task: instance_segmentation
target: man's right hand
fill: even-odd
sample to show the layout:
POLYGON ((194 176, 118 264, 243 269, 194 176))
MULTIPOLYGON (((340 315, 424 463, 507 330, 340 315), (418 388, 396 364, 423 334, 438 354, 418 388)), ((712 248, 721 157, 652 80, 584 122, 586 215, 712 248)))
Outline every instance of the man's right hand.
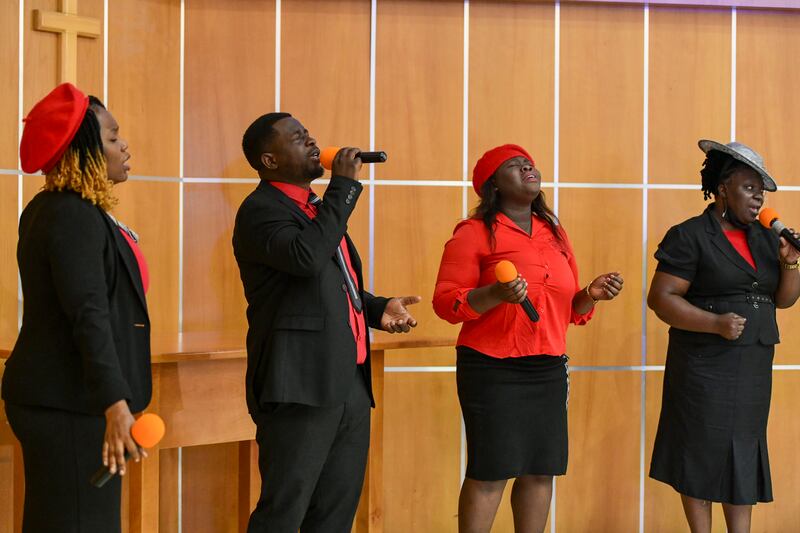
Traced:
POLYGON ((717 322, 717 333, 728 340, 735 340, 740 337, 745 327, 746 320, 747 319, 731 312, 722 315, 718 315, 717 322))
POLYGON ((355 156, 361 152, 360 148, 346 147, 339 150, 334 158, 332 166, 332 174, 356 180, 358 180, 358 173, 362 165, 361 160, 355 156))

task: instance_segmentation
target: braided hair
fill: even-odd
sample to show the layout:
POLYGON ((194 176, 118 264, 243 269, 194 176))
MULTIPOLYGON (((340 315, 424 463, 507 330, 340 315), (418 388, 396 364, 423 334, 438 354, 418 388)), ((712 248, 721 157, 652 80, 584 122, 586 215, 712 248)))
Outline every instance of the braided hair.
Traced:
POLYGON ((80 193, 83 198, 107 211, 113 208, 118 201, 112 194, 113 182, 108 178, 107 164, 103 149, 100 125, 94 108, 106 109, 101 101, 93 96, 89 96, 89 106, 79 127, 67 150, 59 161, 46 175, 43 190, 58 191, 68 190, 80 193))
POLYGON ((705 201, 718 195, 718 186, 728 180, 737 170, 750 168, 748 165, 719 150, 710 150, 707 154, 700 172, 701 176, 701 187, 705 201))
MULTIPOLYGON (((500 206, 500 195, 494 184, 495 178, 494 174, 481 186, 481 197, 479 205, 470 213, 470 218, 481 219, 489 232, 490 247, 494 250, 496 243, 494 227, 495 227, 497 214, 501 211, 500 206)), ((531 212, 542 218, 548 225, 553 234, 559 242, 563 242, 563 237, 559 228, 558 220, 554 213, 546 203, 544 192, 541 190, 531 205, 531 212)))

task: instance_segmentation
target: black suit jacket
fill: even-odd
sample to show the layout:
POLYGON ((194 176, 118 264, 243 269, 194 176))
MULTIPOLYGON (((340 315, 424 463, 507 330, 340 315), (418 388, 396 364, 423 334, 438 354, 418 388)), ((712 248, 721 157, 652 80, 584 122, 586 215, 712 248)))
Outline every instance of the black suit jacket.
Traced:
POLYGON ((6 364, 2 385, 2 396, 9 403, 42 406, 95 415, 102 414, 108 406, 121 399, 127 399, 132 412, 142 411, 151 399, 150 326, 140 273, 132 250, 112 220, 100 209, 73 192, 45 192, 36 195, 21 214, 17 254, 24 298, 23 324, 14 348, 6 364))
MULTIPOLYGON (((233 247, 248 304, 247 313, 249 327, 247 337, 248 366, 246 378, 247 404, 252 414, 269 402, 287 402, 318 406, 336 405, 345 401, 356 372, 356 347, 349 320, 348 298, 343 275, 334 258, 335 251, 344 235, 362 295, 367 326, 377 328, 388 299, 374 296, 364 291, 360 259, 346 231, 348 219, 362 190, 359 182, 335 175, 330 182, 316 217, 312 220, 287 196, 265 180, 244 200, 237 213, 233 237, 233 247)), ((370 361, 368 356, 363 369, 371 392, 370 361)))
POLYGON ((747 319, 744 331, 737 340, 727 340, 716 334, 691 332, 670 327, 670 340, 692 343, 741 345, 755 344, 772 345, 780 342, 773 299, 780 279, 780 268, 778 256, 779 239, 773 232, 754 222, 746 229, 747 241, 757 268, 755 269, 743 258, 726 237, 719 222, 712 213, 713 203, 704 213, 671 228, 660 244, 655 256, 659 262, 657 270, 681 277, 691 282, 685 297, 689 302, 708 311, 720 314, 733 312, 747 319))

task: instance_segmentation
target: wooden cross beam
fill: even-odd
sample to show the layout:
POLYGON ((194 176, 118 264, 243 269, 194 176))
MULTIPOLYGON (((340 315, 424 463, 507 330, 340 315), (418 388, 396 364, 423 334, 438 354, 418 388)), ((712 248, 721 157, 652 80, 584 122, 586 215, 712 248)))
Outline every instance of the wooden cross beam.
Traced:
POLYGON ((78 37, 97 38, 101 33, 101 20, 77 15, 77 0, 60 0, 60 11, 56 12, 34 11, 34 29, 41 31, 60 33, 60 53, 59 57, 60 73, 60 82, 70 82, 74 84, 77 82, 77 51, 78 37))

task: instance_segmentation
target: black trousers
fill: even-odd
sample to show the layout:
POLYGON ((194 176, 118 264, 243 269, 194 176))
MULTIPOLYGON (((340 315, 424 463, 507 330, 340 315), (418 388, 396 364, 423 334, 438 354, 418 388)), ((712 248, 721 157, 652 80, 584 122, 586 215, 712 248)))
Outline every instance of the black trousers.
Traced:
POLYGON ((259 449, 259 468, 262 480, 260 499, 250 518, 247 533, 295 533, 299 530, 304 533, 350 533, 362 488, 369 444, 370 422, 370 400, 362 372, 359 367, 346 403, 333 407, 317 407, 288 403, 275 403, 253 416, 257 426, 256 439, 259 449))
POLYGON ((121 480, 115 475, 103 488, 97 489, 88 482, 92 474, 102 466, 102 448, 105 425, 105 418, 41 407, 18 405, 6 403, 5 407, 10 426, 22 447, 25 479, 25 492, 22 533, 120 533, 121 480))

